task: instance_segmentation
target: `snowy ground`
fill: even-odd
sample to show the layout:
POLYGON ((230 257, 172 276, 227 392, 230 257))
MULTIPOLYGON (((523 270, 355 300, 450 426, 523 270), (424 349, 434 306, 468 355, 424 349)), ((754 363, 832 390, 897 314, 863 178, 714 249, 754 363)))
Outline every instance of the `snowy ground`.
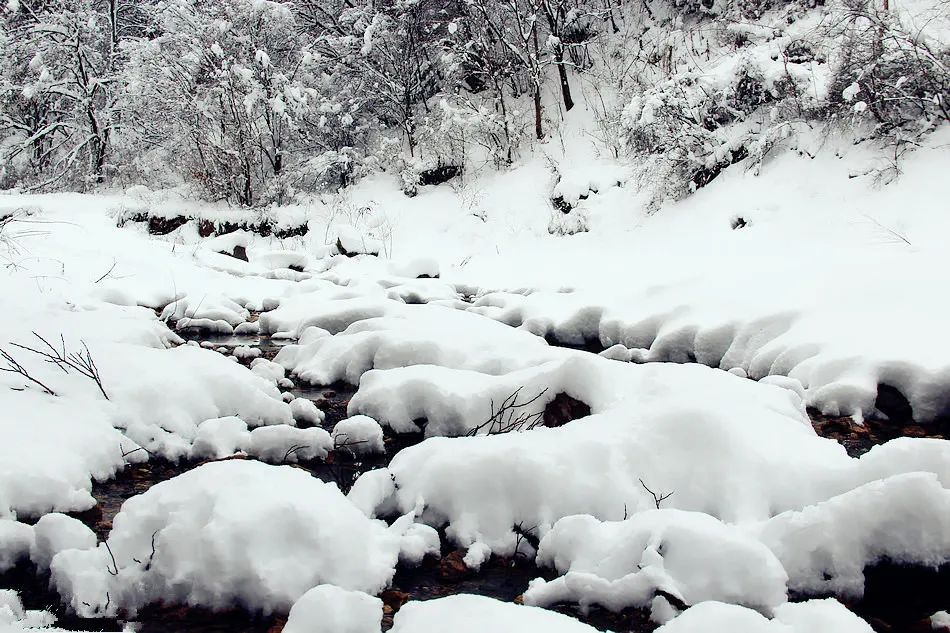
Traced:
MULTIPOLYGON (((202 239, 194 220, 163 236, 149 236, 142 223, 117 221, 138 208, 157 215, 220 219, 225 211, 146 193, 110 196, 0 197, 0 211, 16 213, 0 235, 4 373, 0 374, 0 574, 9 589, 25 573, 48 581, 68 617, 134 620, 157 602, 288 618, 285 631, 424 632, 452 629, 591 631, 591 613, 641 613, 662 631, 870 631, 857 615, 870 582, 896 570, 946 584, 950 550, 950 444, 944 439, 900 437, 852 458, 838 442, 815 433, 807 411, 891 425, 895 435, 942 435, 950 407, 950 350, 944 335, 947 281, 948 129, 906 159, 900 179, 879 189, 872 183, 873 151, 837 139, 814 140, 816 158, 782 152, 756 176, 735 167, 688 200, 649 215, 620 167, 588 159, 561 164, 560 195, 591 194, 571 213, 585 213, 589 233, 549 236, 551 181, 541 160, 406 198, 386 179, 369 180, 341 199, 274 212, 289 225, 303 217, 311 228, 305 237, 267 238, 244 232, 202 239), (401 579, 455 552, 459 573, 477 575, 502 560, 530 570, 516 604, 473 595, 392 601, 401 579), (95 520, 97 484, 149 462, 168 479, 129 498, 107 526, 95 520), (352 384, 344 422, 323 400, 307 399, 309 385, 352 384), (327 475, 336 465, 360 463, 352 489, 327 475), (380 252, 351 258, 335 254, 337 239, 347 252, 380 252)), ((49 626, 52 615, 23 608, 24 597, 0 592, 0 631, 49 626)), ((938 626, 950 605, 945 594, 910 612, 938 626)))

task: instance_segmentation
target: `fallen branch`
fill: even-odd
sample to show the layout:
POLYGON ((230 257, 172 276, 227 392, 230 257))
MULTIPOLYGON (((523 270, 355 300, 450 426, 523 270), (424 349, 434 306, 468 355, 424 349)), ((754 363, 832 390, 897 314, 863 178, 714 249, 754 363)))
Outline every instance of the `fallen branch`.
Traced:
POLYGON ((0 367, 0 370, 7 372, 19 374, 28 381, 37 385, 41 388, 48 394, 56 397, 56 393, 52 391, 49 387, 33 376, 12 356, 0 347, 0 355, 7 364, 7 367, 0 367))
POLYGON ((519 395, 525 387, 521 386, 505 398, 496 411, 494 399, 491 400, 491 415, 487 421, 472 428, 466 435, 471 436, 476 436, 482 431, 487 429, 486 434, 491 435, 519 431, 531 430, 543 423, 544 410, 534 413, 529 413, 523 410, 540 399, 549 389, 545 388, 535 396, 524 402, 518 402, 519 395))
POLYGON ((94 381, 105 399, 110 399, 104 388, 98 368, 85 341, 81 340, 82 352, 67 352, 64 337, 61 333, 61 348, 56 348, 46 339, 34 331, 33 335, 46 346, 46 350, 34 348, 12 342, 11 345, 38 355, 46 361, 59 367, 65 374, 72 370, 94 381))

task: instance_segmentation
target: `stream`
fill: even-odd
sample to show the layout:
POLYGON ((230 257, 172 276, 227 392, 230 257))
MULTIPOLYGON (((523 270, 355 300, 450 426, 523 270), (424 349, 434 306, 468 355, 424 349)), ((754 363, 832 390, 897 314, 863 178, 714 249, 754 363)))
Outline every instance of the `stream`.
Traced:
MULTIPOLYGON (((127 623, 140 633, 192 632, 197 633, 278 633, 285 619, 277 615, 264 616, 237 610, 214 612, 198 607, 152 605, 140 611, 133 622, 109 619, 83 619, 70 615, 59 603, 58 595, 48 588, 48 577, 37 574, 29 564, 23 564, 0 577, 0 587, 17 589, 27 609, 48 609, 58 617, 57 626, 80 631, 118 631, 127 623)), ((476 574, 460 563, 463 552, 452 550, 443 532, 441 560, 428 556, 418 568, 398 567, 390 589, 383 593, 384 609, 383 630, 392 626, 392 614, 407 600, 425 600, 461 593, 476 594, 515 602, 535 577, 553 578, 553 573, 528 560, 491 558, 476 574)), ((884 562, 867 570, 868 584, 865 600, 847 605, 870 622, 876 631, 921 631, 921 619, 939 608, 948 608, 946 596, 950 596, 950 570, 926 570, 901 568, 884 562)), ((72 514, 94 530, 100 541, 105 540, 124 501, 205 462, 185 461, 174 463, 156 457, 146 463, 131 464, 110 480, 93 484, 92 494, 99 503, 91 510, 72 514)), ((334 482, 346 493, 361 473, 385 466, 397 452, 422 440, 422 434, 397 434, 385 433, 386 455, 357 459, 338 450, 324 460, 305 461, 295 465, 323 481, 334 482)), ((872 447, 895 437, 899 432, 879 422, 857 427, 849 418, 835 418, 808 411, 817 433, 841 442, 852 456, 859 456, 872 447)), ((636 633, 653 631, 658 625, 649 621, 648 610, 628 609, 616 614, 596 607, 583 613, 574 605, 561 605, 553 608, 600 629, 636 633)), ((352 385, 338 383, 326 386, 297 386, 291 393, 312 400, 326 415, 322 426, 329 430, 346 416, 347 404, 356 390, 352 385)), ((244 345, 259 348, 264 358, 272 359, 282 346, 292 341, 276 341, 264 336, 205 336, 193 334, 185 338, 228 350, 244 345)))

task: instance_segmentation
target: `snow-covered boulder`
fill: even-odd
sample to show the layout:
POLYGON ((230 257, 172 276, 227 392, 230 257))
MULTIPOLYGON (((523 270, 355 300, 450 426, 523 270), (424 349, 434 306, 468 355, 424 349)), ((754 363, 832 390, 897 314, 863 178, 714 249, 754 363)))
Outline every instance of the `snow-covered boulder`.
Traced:
POLYGON ((873 628, 834 599, 823 600, 813 600, 802 603, 787 603, 776 608, 772 620, 751 609, 713 601, 701 603, 688 609, 674 619, 658 629, 658 633, 872 633, 873 628))
POLYGON ((871 482, 818 504, 796 511, 785 512, 765 522, 758 531, 759 538, 774 551, 788 572, 790 589, 814 595, 829 594, 859 597, 864 593, 864 567, 885 559, 894 563, 932 567, 950 562, 950 490, 942 486, 936 475, 929 473, 907 473, 871 482))
POLYGON ((34 544, 34 527, 11 519, 0 519, 0 573, 4 573, 15 566, 22 560, 27 559, 34 544))
POLYGON ((186 603, 221 609, 236 606, 267 612, 287 609, 310 588, 323 583, 374 594, 385 588, 394 574, 402 533, 408 525, 392 530, 384 522, 368 519, 333 486, 310 476, 306 471, 288 466, 272 466, 253 461, 232 460, 205 464, 156 486, 124 503, 108 540, 112 555, 103 544, 92 550, 64 550, 54 557, 51 566, 53 586, 74 611, 84 616, 115 614, 120 607, 131 611, 158 600, 168 603, 186 603))
POLYGON ((289 403, 295 422, 315 426, 321 424, 325 418, 324 412, 317 408, 313 401, 305 398, 296 398, 289 403))
POLYGON ((383 431, 379 423, 372 418, 365 415, 357 415, 338 422, 334 427, 332 434, 333 445, 336 449, 349 451, 357 455, 367 455, 385 452, 383 437, 383 431))
POLYGON ((590 516, 574 516, 560 519, 541 541, 537 558, 539 564, 555 567, 563 576, 551 581, 535 579, 525 594, 525 603, 541 606, 570 601, 584 605, 599 604, 615 612, 629 606, 647 607, 659 589, 690 605, 709 600, 716 600, 766 610, 785 602, 787 575, 775 555, 755 538, 706 514, 665 509, 641 512, 624 521, 602 522, 590 516))
POLYGON ((382 242, 367 235, 362 234, 358 229, 352 226, 341 226, 338 231, 337 235, 336 246, 340 254, 348 256, 363 255, 378 255, 384 250, 382 242))
POLYGON ((241 305, 230 299, 221 295, 203 294, 197 295, 186 295, 166 305, 160 316, 161 320, 174 323, 177 330, 194 329, 225 334, 231 334, 235 326, 246 321, 251 314, 241 305))
POLYGON ((314 427, 303 429, 287 425, 274 425, 256 428, 250 432, 246 450, 249 454, 267 462, 279 464, 325 458, 334 445, 329 433, 322 428, 314 427))
POLYGON ((290 611, 283 633, 380 633, 383 613, 383 604, 380 599, 359 591, 348 591, 332 585, 319 585, 307 591, 296 601, 290 611))
POLYGON ((40 570, 48 567, 51 560, 58 552, 69 549, 77 549, 81 550, 90 549, 96 546, 97 540, 95 533, 79 520, 60 513, 52 513, 42 516, 33 529, 35 538, 30 550, 30 559, 40 570))
POLYGON ((450 622, 452 633, 520 633, 540 631, 547 633, 596 633, 596 629, 571 617, 536 607, 518 605, 475 595, 461 594, 427 601, 411 601, 401 607, 394 619, 393 633, 443 633, 450 622))

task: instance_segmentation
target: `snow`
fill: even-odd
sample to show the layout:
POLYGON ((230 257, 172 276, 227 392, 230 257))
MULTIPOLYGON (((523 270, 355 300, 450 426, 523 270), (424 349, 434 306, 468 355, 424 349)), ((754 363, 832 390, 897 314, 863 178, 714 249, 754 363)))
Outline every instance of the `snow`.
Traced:
POLYGON ((29 558, 35 540, 33 527, 29 525, 10 519, 0 518, 0 573, 4 573, 14 567, 21 561, 29 558))
POLYGON ((51 633, 58 633, 64 631, 61 629, 51 628, 55 620, 55 616, 46 611, 30 610, 25 610, 18 594, 12 590, 0 590, 0 629, 6 633, 15 633, 21 631, 29 631, 42 630, 51 633))
POLYGON ((247 452, 265 461, 281 464, 281 463, 302 461, 325 458, 334 445, 329 434, 324 429, 316 427, 301 429, 286 425, 275 425, 253 429, 250 433, 247 448, 247 452))
POLYGON ((802 603, 788 603, 775 609, 774 618, 770 620, 754 610, 713 601, 701 603, 688 609, 681 615, 656 630, 662 633, 731 633, 738 631, 751 633, 871 633, 871 627, 836 601, 830 600, 812 600, 802 603))
POLYGON ((51 513, 45 515, 33 526, 34 540, 30 548, 30 559, 38 568, 43 569, 48 567, 53 557, 61 551, 69 549, 84 550, 94 548, 97 544, 97 536, 79 520, 60 513, 51 513))
POLYGON ((383 440, 383 430, 377 421, 370 417, 363 415, 357 415, 338 422, 334 427, 332 434, 333 445, 337 450, 342 449, 349 451, 357 455, 367 455, 385 452, 383 440))
POLYGON ((426 601, 413 601, 404 605, 394 617, 393 633, 438 633, 445 630, 446 623, 451 622, 452 630, 457 633, 482 633, 487 630, 496 633, 520 633, 524 631, 545 631, 549 633, 593 633, 597 630, 567 616, 530 606, 522 606, 479 596, 462 594, 426 601))
POLYGON ((325 418, 325 414, 317 408, 317 406, 310 400, 303 398, 296 398, 289 403, 295 423, 304 423, 315 426, 321 424, 325 418))
POLYGON ((908 473, 874 481, 802 510, 782 513, 766 522, 759 533, 759 538, 774 551, 788 573, 790 589, 814 595, 830 593, 837 595, 859 597, 864 593, 864 567, 886 559, 894 563, 932 567, 945 563, 950 549, 950 492, 933 473, 908 473))
MULTIPOLYGON (((879 146, 833 129, 816 129, 782 141, 760 165, 736 164, 686 200, 653 204, 644 174, 590 141, 596 83, 577 82, 578 104, 548 139, 503 170, 481 169, 408 199, 391 173, 371 175, 339 193, 262 211, 199 203, 172 193, 4 195, 3 209, 27 209, 43 233, 0 244, 3 345, 42 385, 13 372, 0 373, 0 571, 28 561, 52 570, 54 587, 81 616, 111 615, 157 602, 290 614, 287 630, 379 631, 382 608, 377 598, 396 570, 441 553, 440 531, 474 571, 494 556, 526 555, 557 575, 532 582, 522 606, 466 595, 405 605, 395 617, 396 633, 445 630, 593 631, 574 619, 536 607, 558 603, 649 608, 661 631, 870 631, 834 600, 786 604, 787 591, 860 599, 866 566, 885 561, 930 568, 950 561, 950 448, 945 440, 897 439, 856 458, 812 430, 805 407, 861 421, 889 413, 877 410, 880 384, 896 388, 909 400, 915 421, 931 431, 950 414, 950 347, 945 336, 947 308, 947 127, 940 128, 900 161, 897 179, 879 146), (176 461, 215 459, 126 501, 104 547, 88 528, 62 514, 93 508, 93 483, 111 478, 129 463, 164 458, 176 461), (384 453, 383 434, 421 432, 427 439, 394 455, 391 464, 361 476, 348 495, 287 464, 324 458, 342 446, 358 455, 384 453), (201 239, 194 220, 161 238, 126 220, 138 212, 230 224, 310 227, 306 236, 279 238, 242 231, 201 239), (587 404, 592 413, 556 428, 522 426, 500 435, 491 422, 514 393, 521 419, 537 421, 560 393, 587 404), (38 346, 32 331, 75 352, 87 344, 103 383, 61 370, 19 345, 38 346), (332 435, 321 427, 327 416, 293 387, 338 381, 358 388, 332 435), (538 552, 514 531, 515 525, 541 540, 538 552), (568 215, 551 209, 554 195, 575 207, 568 215), (693 606, 681 614, 657 590, 693 606), (606 350, 599 356, 546 341, 606 350), (198 332, 214 341, 181 345, 198 332), (265 340, 282 348, 272 362, 265 340), (249 261, 230 256, 241 246, 249 261)), ((765 86, 804 76, 776 54, 818 15, 776 34, 768 21, 732 24, 714 37, 747 38, 743 53, 708 56, 696 86, 723 92, 744 69, 760 73, 765 86)), ((896 5, 894 16, 932 40, 945 37, 931 0, 896 5)), ((0 592, 0 629, 33 627, 16 598, 0 592)), ((860 110, 868 97, 859 81, 839 95, 860 110)), ((636 113, 639 124, 657 120, 657 100, 645 99, 636 113)), ((816 70, 815 96, 829 88, 827 70, 816 70)), ((276 113, 293 109, 287 93, 269 103, 276 113)), ((729 135, 709 159, 721 159, 736 138, 729 135)))
POLYGON ((383 604, 381 600, 365 593, 341 589, 333 585, 320 585, 310 589, 295 602, 290 611, 286 624, 282 630, 286 633, 379 633, 383 614, 383 604))
POLYGON ((631 606, 648 607, 657 590, 663 590, 689 605, 711 600, 743 605, 763 612, 785 602, 787 575, 780 562, 768 548, 756 539, 703 513, 661 509, 641 512, 626 520, 617 522, 601 522, 590 516, 573 516, 560 519, 541 541, 537 556, 538 564, 556 568, 561 577, 547 582, 539 578, 532 582, 524 596, 526 604, 545 606, 563 602, 578 602, 583 608, 597 603, 615 612, 631 606))
POLYGON ((108 539, 112 556, 103 544, 92 550, 66 550, 56 555, 51 563, 53 585, 76 612, 85 616, 114 614, 119 607, 133 611, 152 602, 200 604, 219 609, 237 604, 254 611, 286 610, 312 586, 329 583, 344 589, 378 593, 390 582, 399 554, 401 533, 365 516, 332 485, 323 483, 300 469, 239 460, 207 463, 153 487, 123 504, 108 539))

